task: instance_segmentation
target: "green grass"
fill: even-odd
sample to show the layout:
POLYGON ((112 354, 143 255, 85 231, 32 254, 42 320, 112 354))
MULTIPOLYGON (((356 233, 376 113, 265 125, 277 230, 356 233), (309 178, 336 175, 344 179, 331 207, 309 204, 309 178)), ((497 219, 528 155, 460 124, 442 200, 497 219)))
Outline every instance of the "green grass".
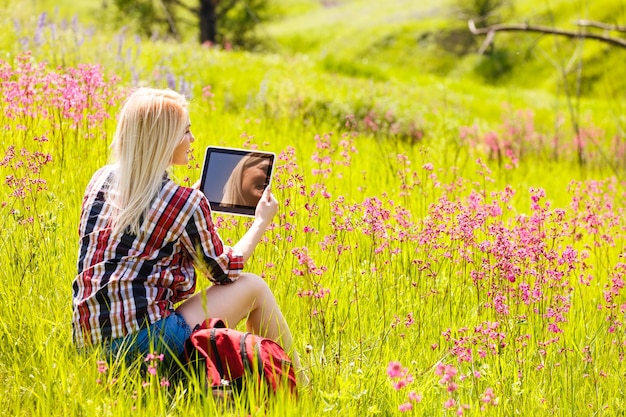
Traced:
MULTIPOLYGON (((626 296, 618 282, 624 275, 624 160, 612 143, 617 134, 623 143, 624 101, 618 92, 624 77, 616 55, 609 56, 614 72, 594 85, 595 94, 571 102, 578 116, 571 118, 564 94, 557 94, 553 74, 539 61, 528 62, 497 83, 486 83, 474 72, 482 57, 455 58, 426 41, 426 51, 411 44, 415 36, 446 26, 435 2, 350 2, 333 8, 302 0, 292 5, 282 2, 282 19, 265 28, 281 48, 261 54, 205 49, 191 43, 150 42, 100 26, 80 44, 75 40, 91 26, 94 3, 81 3, 78 31, 57 29, 55 42, 46 27, 44 44, 32 44, 38 13, 51 6, 48 2, 6 3, 9 13, 0 18, 1 60, 14 70, 21 48, 18 37, 28 37, 34 63, 48 62, 48 74, 65 74, 82 64, 98 64, 113 88, 120 92, 136 83, 166 87, 168 73, 193 96, 191 110, 197 163, 208 145, 241 147, 246 144, 292 156, 278 165, 273 190, 282 204, 276 223, 245 268, 267 278, 291 326, 298 347, 310 369, 313 387, 296 401, 280 397, 266 409, 251 409, 250 415, 403 415, 398 409, 411 390, 423 396, 409 415, 452 415, 465 403, 464 415, 620 415, 624 407, 623 312, 626 296), (521 156, 517 167, 509 156, 489 154, 487 132, 494 131, 502 141, 513 127, 522 130, 509 145, 521 156), (415 380, 397 391, 385 371, 391 361, 400 361, 415 380), (571 121, 592 132, 584 150, 585 165, 578 164, 571 121), (458 388, 450 395, 436 370, 439 363, 456 366, 458 388), (539 207, 531 208, 532 187, 546 190, 539 207), (292 251, 307 251, 313 265, 305 269, 292 251), (524 283, 540 291, 533 300, 523 302, 524 283), (473 349, 473 360, 459 361, 459 346, 473 349), (487 387, 494 389, 498 405, 482 402, 487 387), (507 261, 517 269, 515 282, 507 280, 507 261), (22 33, 14 34, 12 16, 22 19, 22 33), (496 334, 479 330, 491 322, 498 322, 496 334), (498 297, 505 297, 508 312, 496 309, 498 297), (330 164, 315 163, 314 154, 329 156, 330 164), (509 203, 502 202, 507 185, 514 192, 509 203), (298 296, 308 289, 321 294, 319 298, 298 296), (207 84, 215 95, 210 100, 201 96, 207 84), (327 134, 330 149, 315 146, 327 134), (443 408, 450 396, 455 399, 455 408, 443 408), (346 116, 353 115, 357 125, 346 126, 346 116), (487 174, 476 160, 480 158, 492 171, 487 174), (604 297, 613 284, 613 302, 604 297), (462 136, 472 126, 476 137, 462 136), (578 252, 568 261, 569 246, 578 252), (563 333, 549 330, 556 323, 563 333), (554 311, 566 321, 555 321, 554 311)), ((99 124, 71 126, 67 117, 59 124, 44 117, 13 119, 7 111, 11 96, 0 95, 5 111, 0 114, 0 161, 9 147, 50 153, 53 161, 40 168, 48 189, 27 191, 24 199, 12 195, 7 175, 30 180, 40 176, 14 163, 26 160, 28 153, 0 166, 0 276, 0 407, 7 416, 208 415, 224 411, 197 383, 160 387, 160 379, 146 380, 135 370, 115 364, 103 374, 98 371, 98 352, 80 355, 71 342, 71 282, 76 272, 77 226, 82 193, 92 173, 106 161, 119 99, 105 108, 109 118, 99 124), (48 143, 32 141, 45 133, 48 143)), ((245 219, 224 216, 219 234, 233 244, 246 228, 245 219)), ((551 4, 560 25, 582 8, 557 1, 551 4)), ((195 164, 173 171, 181 182, 197 180, 201 171, 195 164)), ((539 14, 545 6, 529 1, 515 5, 519 13, 539 14)), ((552 51, 552 41, 544 39, 541 47, 557 60, 571 51, 552 51)), ((31 106, 59 112, 44 96, 31 106)), ((591 70, 600 71, 602 61, 590 51, 591 70)), ((248 415, 239 402, 226 415, 248 415)), ((59 16, 72 16, 62 2, 59 16)), ((605 9, 593 4, 587 16, 605 9)))
MULTIPOLYGON (((584 66, 593 65, 595 60, 615 59, 615 63, 623 69, 620 50, 594 41, 581 42, 529 33, 499 33, 495 40, 496 53, 477 59, 473 56, 483 39, 470 35, 465 19, 456 10, 454 1, 435 2, 431 1, 410 2, 395 0, 376 3, 364 1, 339 2, 335 7, 322 8, 316 1, 317 6, 268 24, 267 33, 282 47, 291 52, 305 53, 320 58, 346 62, 348 69, 351 65, 372 63, 391 75, 406 78, 417 73, 431 73, 461 80, 475 79, 494 85, 544 89, 556 93, 561 77, 560 71, 575 54, 576 48, 585 48, 584 66)), ((623 21, 626 8, 622 2, 593 2, 557 0, 548 1, 516 0, 499 14, 503 22, 524 22, 573 30, 576 19, 585 19, 616 23, 623 21)), ((620 76, 613 78, 610 71, 601 71, 599 78, 621 88, 620 76)), ((591 87, 599 80, 584 80, 587 89, 584 93, 593 96, 598 92, 591 87)))

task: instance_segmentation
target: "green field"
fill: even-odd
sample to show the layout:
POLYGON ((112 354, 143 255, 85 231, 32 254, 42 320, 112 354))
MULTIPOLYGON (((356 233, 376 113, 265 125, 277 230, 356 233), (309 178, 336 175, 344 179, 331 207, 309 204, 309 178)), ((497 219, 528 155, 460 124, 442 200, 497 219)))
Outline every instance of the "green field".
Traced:
MULTIPOLYGON (((0 408, 6 416, 246 415, 317 416, 323 415, 616 416, 625 413, 626 213, 626 95, 626 52, 594 41, 578 41, 521 33, 498 34, 492 54, 476 56, 481 41, 467 36, 465 21, 454 14, 451 1, 338 1, 326 7, 313 0, 274 1, 275 18, 257 28, 265 44, 254 52, 198 45, 192 31, 179 43, 135 35, 133 22, 123 21, 101 2, 0 1, 0 266, 0 408), (238 399, 225 408, 197 384, 164 384, 165 375, 148 377, 118 364, 101 365, 98 354, 79 355, 71 340, 71 282, 76 273, 78 216, 84 189, 94 171, 107 162, 117 109, 126 92, 136 84, 173 88, 190 96, 195 160, 172 171, 182 184, 198 180, 204 147, 212 145, 266 149, 280 156, 272 189, 282 208, 245 269, 265 277, 277 296, 313 382, 295 401, 281 394, 267 405, 238 399)), ((576 18, 619 24, 626 20, 625 1, 525 1, 503 9, 501 19, 572 28, 576 18)), ((246 218, 215 215, 221 237, 232 245, 246 230, 246 218)), ((200 277, 199 288, 210 284, 200 277)))

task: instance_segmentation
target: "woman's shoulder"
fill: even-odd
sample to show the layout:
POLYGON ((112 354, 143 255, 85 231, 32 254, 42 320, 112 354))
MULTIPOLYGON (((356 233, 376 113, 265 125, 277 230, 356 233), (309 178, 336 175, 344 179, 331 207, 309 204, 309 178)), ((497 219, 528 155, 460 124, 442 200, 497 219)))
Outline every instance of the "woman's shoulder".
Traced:
POLYGON ((109 179, 114 170, 114 165, 105 165, 94 172, 88 184, 87 189, 88 191, 95 188, 102 188, 107 179, 109 179))
POLYGON ((170 178, 167 178, 164 185, 164 197, 168 198, 170 201, 185 205, 197 206, 206 200, 205 195, 198 189, 178 184, 170 178))
POLYGON ((92 176, 92 181, 103 176, 107 176, 111 174, 114 171, 115 167, 114 165, 105 165, 96 170, 92 176))

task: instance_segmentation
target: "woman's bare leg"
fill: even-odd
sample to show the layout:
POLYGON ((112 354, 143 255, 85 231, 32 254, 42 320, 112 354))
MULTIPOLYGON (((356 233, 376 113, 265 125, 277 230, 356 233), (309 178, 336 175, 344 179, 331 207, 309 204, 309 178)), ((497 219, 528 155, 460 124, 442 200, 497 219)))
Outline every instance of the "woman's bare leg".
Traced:
POLYGON ((263 279, 254 274, 244 273, 235 282, 224 285, 214 285, 196 294, 184 302, 177 308, 177 312, 183 316, 188 324, 192 329, 209 317, 222 318, 228 327, 234 327, 246 317, 246 327, 248 331, 279 342, 292 358, 297 373, 303 369, 298 355, 293 346, 293 339, 287 323, 279 307, 271 290, 263 279))

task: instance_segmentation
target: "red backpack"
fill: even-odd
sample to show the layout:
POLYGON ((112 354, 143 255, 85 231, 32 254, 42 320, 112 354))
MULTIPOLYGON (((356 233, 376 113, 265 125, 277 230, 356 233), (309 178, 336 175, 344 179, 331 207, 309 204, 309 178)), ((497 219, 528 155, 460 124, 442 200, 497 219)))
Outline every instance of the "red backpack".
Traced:
POLYGON ((292 393, 296 393, 296 379, 293 365, 288 355, 279 344, 270 339, 249 333, 227 328, 221 319, 208 319, 193 331, 184 348, 188 363, 202 364, 207 376, 209 384, 214 388, 224 388, 231 389, 236 392, 241 391, 246 379, 253 375, 257 375, 261 385, 265 385, 274 392, 283 384, 289 387, 292 393))

